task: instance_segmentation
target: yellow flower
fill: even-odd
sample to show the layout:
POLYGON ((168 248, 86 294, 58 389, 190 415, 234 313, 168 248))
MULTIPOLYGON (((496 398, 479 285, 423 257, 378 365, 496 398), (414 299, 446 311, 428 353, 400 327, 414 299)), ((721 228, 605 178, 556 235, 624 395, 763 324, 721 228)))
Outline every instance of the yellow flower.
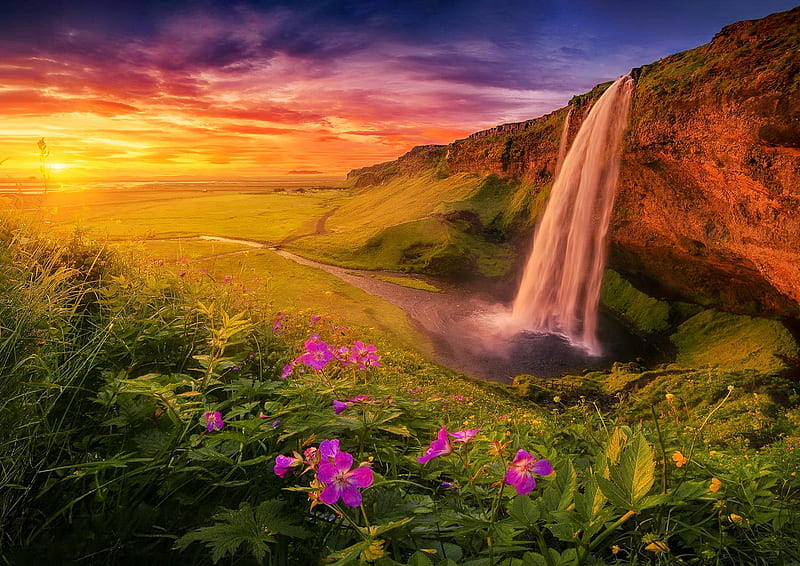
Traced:
POLYGON ((621 550, 621 548, 617 545, 613 545, 611 548, 611 550, 612 554, 617 555, 621 550))
POLYGON ((722 483, 718 478, 714 477, 711 480, 709 490, 713 493, 714 493, 718 492, 721 488, 723 484, 722 483))
POLYGON ((655 541, 645 546, 645 550, 652 552, 666 552, 664 553, 670 552, 670 548, 665 542, 659 541, 655 541))
POLYGON ((665 397, 668 403, 672 404, 674 400, 674 394, 670 393, 666 393, 665 397))
POLYGON ((713 457, 714 456, 716 456, 717 452, 715 450, 711 450, 709 453, 709 455, 713 457))
POLYGON ((729 520, 734 523, 737 524, 741 524, 743 521, 743 517, 737 514, 733 513, 732 512, 729 516, 729 520))
POLYGON ((561 400, 560 396, 554 396, 553 398, 553 402, 556 403, 560 403, 561 401, 561 400))
POLYGON ((676 466, 680 468, 688 462, 688 460, 680 451, 676 451, 672 456, 672 460, 674 461, 676 466))

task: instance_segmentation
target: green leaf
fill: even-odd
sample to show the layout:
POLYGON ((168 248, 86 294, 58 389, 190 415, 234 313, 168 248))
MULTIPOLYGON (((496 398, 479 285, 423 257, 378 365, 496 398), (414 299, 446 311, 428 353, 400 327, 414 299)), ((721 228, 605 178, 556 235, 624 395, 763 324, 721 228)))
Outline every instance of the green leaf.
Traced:
POLYGON ((512 501, 511 505, 508 510, 509 515, 524 526, 529 528, 535 524, 540 518, 540 511, 537 505, 535 505, 528 495, 517 495, 512 501))
POLYGON ((214 525, 202 527, 184 535, 176 541, 175 547, 183 551, 193 542, 202 542, 211 552, 211 559, 215 563, 227 555, 235 555, 241 546, 245 545, 256 560, 261 561, 270 550, 270 544, 277 542, 276 535, 283 535, 295 538, 307 538, 307 532, 292 521, 291 516, 283 511, 284 503, 278 500, 269 500, 260 504, 254 509, 245 501, 238 510, 224 509, 213 516, 214 525))
POLYGON ((433 563, 426 553, 421 551, 417 551, 414 555, 412 555, 408 562, 408 566, 434 566, 433 563))
MULTIPOLYGON (((655 481, 655 462, 652 449, 642 434, 637 434, 623 448, 618 465, 611 465, 608 469, 608 479, 596 475, 598 484, 603 494, 618 508, 638 512, 644 509, 643 503, 655 481)), ((647 500, 647 506, 652 506, 652 500, 647 500)))

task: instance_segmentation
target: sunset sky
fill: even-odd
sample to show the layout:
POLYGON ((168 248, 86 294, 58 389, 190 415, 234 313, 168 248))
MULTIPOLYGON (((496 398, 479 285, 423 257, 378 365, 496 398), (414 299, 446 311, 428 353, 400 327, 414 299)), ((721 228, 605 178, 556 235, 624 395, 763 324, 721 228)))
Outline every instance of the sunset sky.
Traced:
POLYGON ((264 2, 97 2, 32 0, 6 9, 0 21, 0 183, 39 175, 38 138, 46 138, 53 181, 73 182, 175 176, 214 178, 312 174, 343 175, 350 169, 392 159, 418 144, 446 143, 495 124, 532 118, 565 105, 571 96, 669 54, 706 43, 723 25, 792 8, 797 0, 724 0, 647 2, 639 0, 423 0, 264 2))

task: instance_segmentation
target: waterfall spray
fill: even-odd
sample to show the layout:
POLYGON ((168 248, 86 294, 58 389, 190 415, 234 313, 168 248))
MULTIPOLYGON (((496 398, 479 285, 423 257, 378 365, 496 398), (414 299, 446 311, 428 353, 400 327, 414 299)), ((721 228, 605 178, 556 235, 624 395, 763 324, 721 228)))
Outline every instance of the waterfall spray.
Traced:
POLYGON ((634 81, 627 75, 618 79, 598 100, 581 126, 554 182, 549 201, 535 234, 533 247, 511 312, 511 325, 514 329, 561 334, 591 355, 600 355, 601 349, 596 334, 599 296, 606 255, 606 235, 613 205, 619 169, 622 137, 627 124, 627 118, 634 81))

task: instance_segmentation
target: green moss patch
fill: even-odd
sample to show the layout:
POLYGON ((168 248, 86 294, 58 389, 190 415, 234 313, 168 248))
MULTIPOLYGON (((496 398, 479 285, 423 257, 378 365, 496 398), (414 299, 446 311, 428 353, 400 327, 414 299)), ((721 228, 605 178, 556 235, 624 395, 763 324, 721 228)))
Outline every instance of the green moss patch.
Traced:
POLYGON ((692 317, 678 327, 678 331, 669 338, 678 349, 676 363, 684 367, 717 367, 721 369, 734 370, 756 369, 762 372, 774 372, 785 368, 784 357, 798 355, 798 346, 789 331, 778 321, 755 318, 710 310, 706 310, 692 317))
POLYGON ((601 289, 601 303, 621 319, 630 328, 639 335, 646 335, 666 331, 670 325, 670 307, 669 303, 652 298, 638 290, 613 270, 606 270, 601 289))

